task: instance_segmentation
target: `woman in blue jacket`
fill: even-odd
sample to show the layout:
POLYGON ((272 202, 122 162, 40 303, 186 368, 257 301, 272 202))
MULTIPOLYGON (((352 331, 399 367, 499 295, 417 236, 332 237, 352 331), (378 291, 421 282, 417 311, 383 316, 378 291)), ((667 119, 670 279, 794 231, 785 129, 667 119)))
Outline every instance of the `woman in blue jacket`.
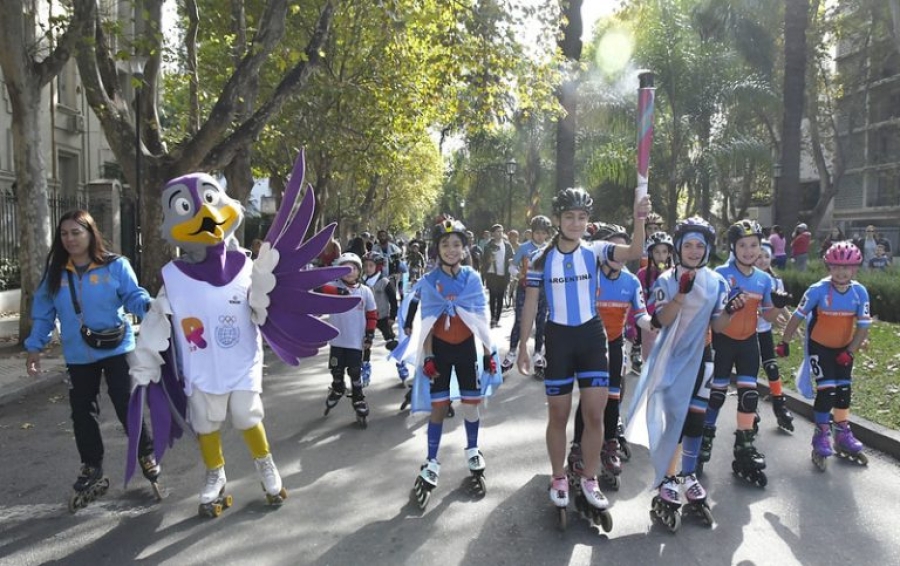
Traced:
MULTIPOLYGON (((81 471, 73 486, 76 492, 69 506, 73 512, 105 492, 109 483, 102 470, 104 451, 99 424, 99 394, 102 374, 106 377, 108 393, 120 422, 125 426, 131 385, 126 354, 135 348, 134 332, 125 317, 125 310, 144 317, 150 303, 149 293, 139 286, 133 270, 126 259, 107 251, 94 219, 86 210, 75 210, 67 213, 60 219, 46 263, 44 275, 35 295, 32 311, 33 330, 25 342, 28 374, 34 376, 40 371, 40 352, 47 345, 58 318, 64 357, 67 365, 71 414, 77 447, 82 461, 81 471), (96 338, 110 337, 100 344, 96 338)), ((148 434, 142 433, 139 452, 139 460, 143 473, 154 485, 160 470, 153 455, 153 443, 148 434)))

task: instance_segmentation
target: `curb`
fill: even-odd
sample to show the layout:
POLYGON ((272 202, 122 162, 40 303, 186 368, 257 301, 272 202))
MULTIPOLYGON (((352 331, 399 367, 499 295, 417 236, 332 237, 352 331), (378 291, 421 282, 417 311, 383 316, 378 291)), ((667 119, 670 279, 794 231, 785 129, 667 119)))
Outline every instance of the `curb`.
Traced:
POLYGON ((57 384, 66 383, 66 371, 52 370, 33 378, 24 377, 11 384, 4 385, 0 393, 0 407, 18 401, 31 394, 43 391, 57 384))
MULTIPOLYGON (((851 414, 852 430, 857 439, 867 446, 900 461, 900 432, 885 427, 855 415, 851 414)), ((814 423, 814 412, 813 405, 807 400, 794 391, 785 390, 786 405, 795 415, 799 415, 814 423)), ((762 380, 758 382, 758 389, 765 395, 770 395, 770 390, 767 381, 762 380)))

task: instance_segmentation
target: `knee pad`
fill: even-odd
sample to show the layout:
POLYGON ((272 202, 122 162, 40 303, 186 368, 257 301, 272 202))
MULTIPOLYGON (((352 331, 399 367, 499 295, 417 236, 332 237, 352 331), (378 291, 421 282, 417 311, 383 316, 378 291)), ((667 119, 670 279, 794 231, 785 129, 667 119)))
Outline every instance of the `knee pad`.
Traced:
POLYGON ((726 399, 726 394, 727 390, 721 389, 713 389, 710 391, 709 398, 708 407, 716 410, 721 409, 726 399))
POLYGON ((757 409, 759 396, 758 391, 754 388, 738 388, 738 412, 745 413, 755 413, 757 409))
POLYGON ((763 363, 764 370, 766 374, 769 381, 777 381, 780 377, 780 371, 777 362, 774 360, 770 360, 763 363))
POLYGON ((817 390, 814 405, 814 410, 817 412, 830 413, 835 404, 836 392, 835 388, 826 388, 817 390))
POLYGON ((347 367, 347 373, 350 378, 352 385, 357 386, 361 385, 361 367, 347 367))
POLYGON ((841 409, 850 409, 851 393, 851 387, 849 383, 844 385, 838 385, 835 389, 834 404, 834 408, 841 409))
POLYGON ((702 436, 705 417, 705 413, 695 412, 688 412, 683 428, 683 437, 698 437, 702 436))
POLYGON ((464 420, 470 422, 475 422, 480 420, 480 413, 479 404, 467 403, 461 403, 461 406, 464 420))

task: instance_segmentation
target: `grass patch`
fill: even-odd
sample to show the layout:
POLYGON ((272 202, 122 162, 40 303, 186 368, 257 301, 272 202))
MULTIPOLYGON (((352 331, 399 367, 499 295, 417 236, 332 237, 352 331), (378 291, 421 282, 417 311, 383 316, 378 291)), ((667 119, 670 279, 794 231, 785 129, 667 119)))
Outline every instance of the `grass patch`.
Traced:
MULTIPOLYGON (((857 415, 891 429, 900 430, 900 381, 896 377, 900 368, 900 325, 876 320, 872 325, 867 343, 856 355, 854 363, 852 386, 851 414, 857 415)), ((778 360, 785 385, 795 392, 795 375, 800 363, 803 349, 795 334, 795 338, 791 345, 791 354, 788 358, 778 360)), ((780 337, 780 331, 775 331, 776 344, 780 337)), ((804 333, 802 327, 797 334, 804 333)), ((765 374, 761 372, 763 379, 765 374)))

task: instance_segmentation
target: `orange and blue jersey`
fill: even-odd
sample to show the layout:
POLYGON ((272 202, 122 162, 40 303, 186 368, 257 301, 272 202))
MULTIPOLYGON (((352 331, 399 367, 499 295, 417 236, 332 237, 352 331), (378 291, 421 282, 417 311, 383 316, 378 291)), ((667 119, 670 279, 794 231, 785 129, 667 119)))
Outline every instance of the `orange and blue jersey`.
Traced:
POLYGON ((868 328, 871 324, 870 304, 867 289, 857 281, 851 281, 847 290, 840 292, 833 285, 829 276, 808 287, 793 316, 808 319, 808 334, 811 340, 828 348, 846 348, 852 341, 856 328, 868 328))
POLYGON ((596 305, 608 337, 608 341, 612 342, 622 336, 629 311, 633 311, 635 319, 644 316, 647 312, 640 283, 635 275, 626 269, 620 270, 618 278, 610 279, 603 273, 602 269, 598 269, 599 281, 596 298, 596 305))
POLYGON ((754 266, 750 275, 744 275, 733 260, 719 267, 714 270, 723 277, 729 285, 732 294, 739 291, 745 294, 745 306, 741 309, 732 314, 730 323, 722 333, 735 340, 745 340, 756 335, 759 314, 773 308, 771 297, 773 285, 772 277, 754 266))

